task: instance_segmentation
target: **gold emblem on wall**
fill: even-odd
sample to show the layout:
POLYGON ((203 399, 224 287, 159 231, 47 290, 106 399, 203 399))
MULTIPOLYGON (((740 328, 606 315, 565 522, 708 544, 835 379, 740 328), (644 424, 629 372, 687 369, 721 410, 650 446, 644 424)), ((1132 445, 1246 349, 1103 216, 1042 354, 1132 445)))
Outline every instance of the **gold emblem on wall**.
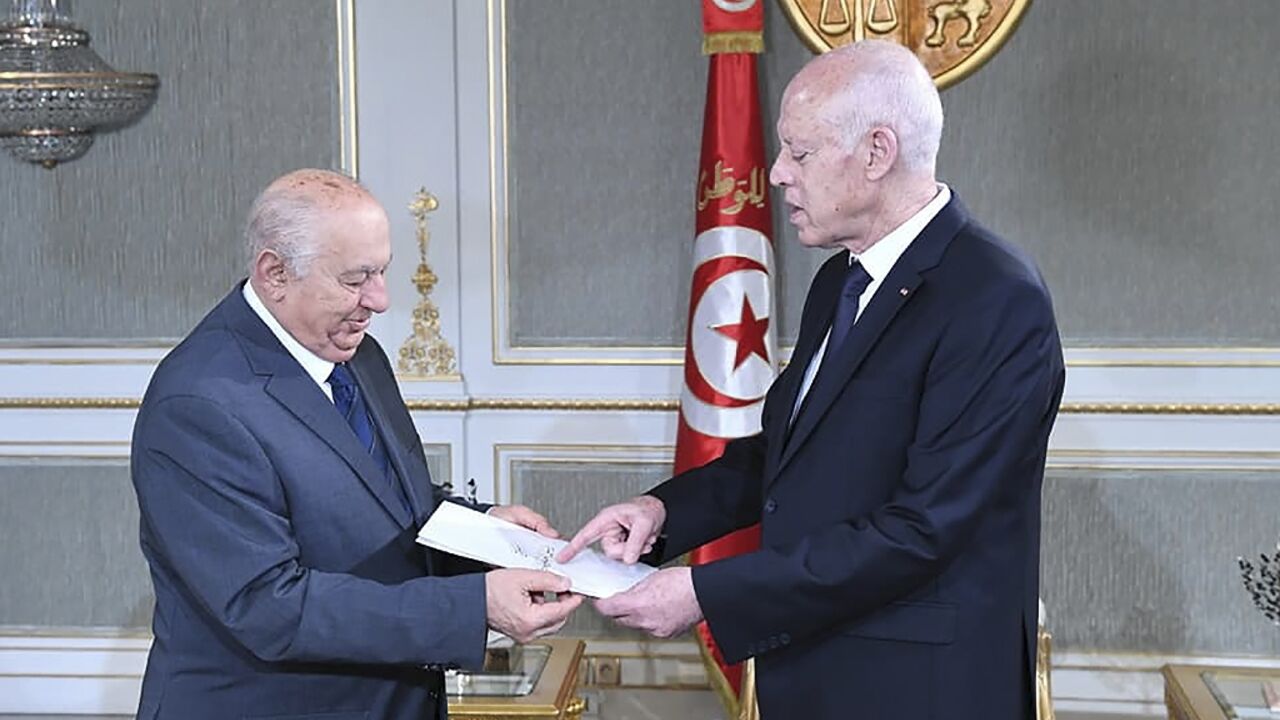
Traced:
POLYGON ((419 299, 412 316, 413 333, 400 348, 397 369, 399 373, 416 377, 456 377, 456 365, 455 352, 441 333, 439 310, 431 298, 431 294, 439 279, 427 262, 429 240, 428 215, 439 207, 438 199, 423 188, 416 193, 408 209, 415 219, 420 261, 412 280, 419 293, 419 299))
POLYGON ((910 48, 930 71, 939 87, 946 87, 968 76, 989 59, 1013 32, 1032 0, 778 0, 796 31, 815 52, 824 52, 832 48, 869 38, 890 40, 910 48))

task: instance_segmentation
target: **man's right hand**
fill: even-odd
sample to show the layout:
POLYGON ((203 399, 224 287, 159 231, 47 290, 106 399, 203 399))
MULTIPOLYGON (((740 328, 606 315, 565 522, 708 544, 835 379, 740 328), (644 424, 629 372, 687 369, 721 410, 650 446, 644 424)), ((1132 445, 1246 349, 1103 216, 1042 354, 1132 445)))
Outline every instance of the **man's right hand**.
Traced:
POLYGON ((626 502, 604 508, 575 535, 566 547, 557 554, 556 560, 562 563, 567 562, 588 546, 599 540, 603 552, 607 557, 630 564, 636 563, 641 556, 652 549, 666 519, 666 510, 661 500, 651 496, 643 495, 626 502))
POLYGON ((487 625, 522 644, 555 632, 564 626, 570 613, 582 603, 582 596, 567 594, 571 584, 567 578, 547 572, 521 569, 496 569, 485 574, 487 625), (557 600, 543 600, 543 593, 557 593, 557 600))

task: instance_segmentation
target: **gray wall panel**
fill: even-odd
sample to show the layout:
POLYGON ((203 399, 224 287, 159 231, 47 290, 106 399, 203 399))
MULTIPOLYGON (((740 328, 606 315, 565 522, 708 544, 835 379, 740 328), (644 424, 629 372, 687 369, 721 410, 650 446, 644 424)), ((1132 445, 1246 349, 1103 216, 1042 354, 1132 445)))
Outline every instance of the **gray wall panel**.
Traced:
POLYGON ((149 626, 153 603, 150 580, 138 542, 138 512, 126 460, 80 461, 48 458, 26 460, 0 459, 0 578, 0 626, 105 627, 141 628, 149 626))
MULTIPOLYGON (((600 508, 639 494, 670 476, 670 465, 665 463, 578 462, 558 462, 515 460, 511 466, 513 502, 527 505, 541 512, 563 533, 572 533, 589 521, 600 508)), ((578 637, 621 638, 642 639, 645 635, 617 626, 603 618, 590 607, 584 607, 572 616, 562 633, 578 637)))
POLYGON ((1280 505, 1280 482, 1275 473, 1184 471, 1115 471, 1051 470, 1045 486, 1042 549, 1042 590, 1057 648, 1068 650, 1107 650, 1201 654, 1280 655, 1280 634, 1253 606, 1239 579, 1236 557, 1274 549, 1280 528, 1274 513, 1280 505))
POLYGON ((119 70, 156 72, 162 80, 157 102, 135 126, 100 137, 85 157, 51 171, 0 156, 0 197, 4 197, 0 278, 16 306, 0 318, 0 339, 114 340, 181 337, 243 272, 240 226, 254 196, 272 177, 294 167, 338 164, 337 25, 334 2, 299 2, 134 0, 127 2, 77 2, 77 18, 93 36, 95 49, 119 70))
POLYGON ((1280 76, 1274 71, 1272 34, 1280 24, 1280 4, 1269 0, 1161 0, 1158 4, 1136 0, 1055 0, 1035 3, 1004 52, 979 73, 944 94, 949 120, 941 168, 981 218, 1036 255, 1054 292, 1064 336, 1072 344, 1276 345, 1280 340, 1280 294, 1275 292, 1273 275, 1280 264, 1280 207, 1273 199, 1280 195, 1280 145, 1274 141, 1274 118, 1280 109, 1280 76))
POLYGON ((697 171, 702 95, 705 90, 705 64, 700 57, 699 9, 696 4, 661 0, 507 2, 509 156, 512 302, 511 335, 515 345, 682 344, 693 228, 692 179, 697 171))
MULTIPOLYGON (((1056 0, 1035 3, 1009 44, 980 72, 943 93, 949 121, 939 171, 982 221, 1036 256, 1055 295, 1064 336, 1073 345, 1274 345, 1280 341, 1280 295, 1270 290, 1280 251, 1274 228, 1279 227, 1280 151, 1269 120, 1280 111, 1280 79, 1271 62, 1269 32, 1280 24, 1280 4, 1266 0, 1163 0, 1156 22, 1149 1, 1056 0)), ((706 63, 697 54, 698 15, 693 4, 627 0, 583 4, 564 1, 508 4, 512 266, 512 340, 519 345, 669 345, 683 342, 693 216, 690 202, 701 124, 706 63)), ((774 2, 768 2, 762 84, 768 152, 777 152, 772 130, 784 82, 811 56, 774 2)), ((801 250, 781 213, 774 213, 779 263, 779 331, 783 343, 793 342, 808 280, 825 253, 801 250)))

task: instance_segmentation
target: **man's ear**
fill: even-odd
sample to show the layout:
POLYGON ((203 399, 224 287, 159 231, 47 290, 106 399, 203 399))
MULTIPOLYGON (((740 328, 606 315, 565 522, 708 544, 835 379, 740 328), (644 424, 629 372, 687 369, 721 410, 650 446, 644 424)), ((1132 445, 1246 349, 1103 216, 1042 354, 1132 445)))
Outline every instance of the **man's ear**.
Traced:
POLYGON ((262 288, 270 295, 272 300, 279 300, 289 282, 291 277, 284 259, 275 251, 271 249, 264 249, 258 255, 253 266, 255 286, 262 288))
POLYGON ((887 175, 896 163, 899 150, 898 139, 895 132, 887 126, 875 126, 866 137, 868 154, 866 170, 868 179, 878 180, 887 175))

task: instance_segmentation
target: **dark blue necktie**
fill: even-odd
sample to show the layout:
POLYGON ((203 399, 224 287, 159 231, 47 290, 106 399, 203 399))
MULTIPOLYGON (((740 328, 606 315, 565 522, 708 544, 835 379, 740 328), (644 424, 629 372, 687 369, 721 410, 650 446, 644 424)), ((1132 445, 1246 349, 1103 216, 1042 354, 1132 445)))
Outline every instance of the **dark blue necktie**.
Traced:
POLYGON ((871 277, 856 259, 848 267, 831 326, 829 339, 825 355, 829 357, 834 355, 839 351, 849 332, 854 326, 861 296, 871 282, 871 277))
POLYGON ((408 506, 395 473, 390 464, 389 457, 374 427, 367 407, 359 388, 344 362, 335 365, 328 379, 333 392, 334 402, 336 408, 354 432, 361 444, 372 457, 386 479, 395 495, 408 510, 408 506))

